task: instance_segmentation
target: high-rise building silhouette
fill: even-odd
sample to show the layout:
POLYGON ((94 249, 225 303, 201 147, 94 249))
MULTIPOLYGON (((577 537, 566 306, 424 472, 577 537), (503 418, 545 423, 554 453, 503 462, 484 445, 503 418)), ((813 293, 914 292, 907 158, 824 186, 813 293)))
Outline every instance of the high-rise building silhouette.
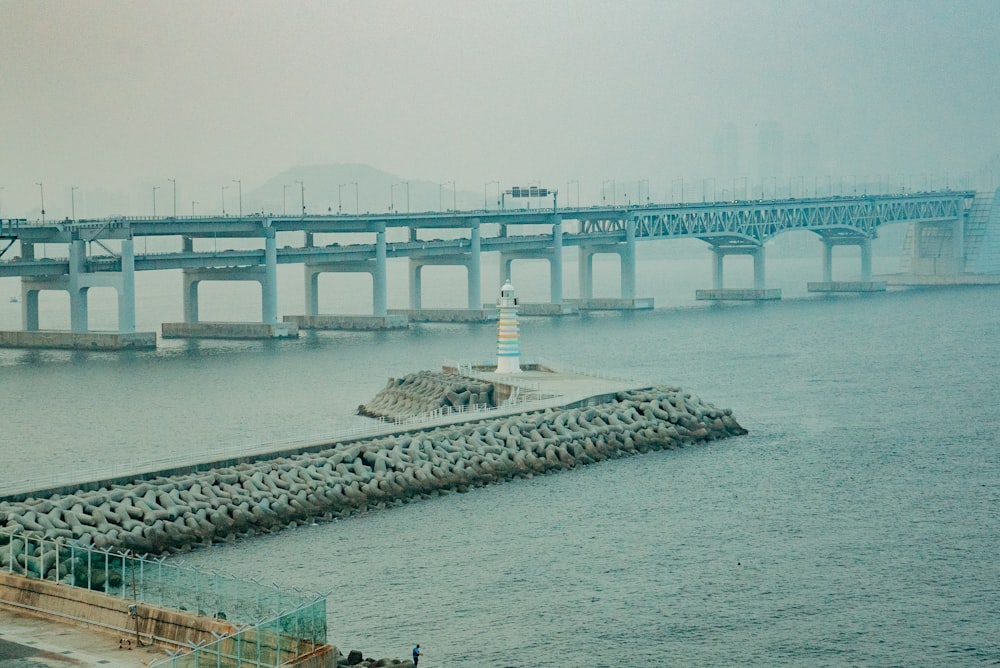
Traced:
POLYGON ((775 121, 763 121, 758 124, 758 177, 766 179, 775 178, 780 185, 785 175, 784 163, 784 140, 782 124, 775 121))

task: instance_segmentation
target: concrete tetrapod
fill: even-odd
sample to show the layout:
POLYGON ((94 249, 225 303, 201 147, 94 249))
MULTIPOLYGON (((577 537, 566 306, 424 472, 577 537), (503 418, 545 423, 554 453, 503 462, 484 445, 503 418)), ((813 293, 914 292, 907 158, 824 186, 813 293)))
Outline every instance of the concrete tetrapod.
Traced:
MULTIPOLYGON (((334 444, 327 450, 269 459, 203 472, 159 478, 74 494, 0 503, 0 526, 95 547, 127 549, 137 553, 157 554, 322 519, 328 520, 436 494, 585 465, 610 458, 689 445, 746 433, 727 409, 719 409, 678 388, 660 387, 619 392, 613 401, 588 408, 551 409, 409 432, 340 445, 334 444)), ((30 561, 14 565, 14 570, 51 570, 55 565, 30 561)), ((18 550, 0 549, 0 567, 8 567, 9 554, 18 550)), ((60 577, 66 577, 71 567, 62 563, 60 577)))

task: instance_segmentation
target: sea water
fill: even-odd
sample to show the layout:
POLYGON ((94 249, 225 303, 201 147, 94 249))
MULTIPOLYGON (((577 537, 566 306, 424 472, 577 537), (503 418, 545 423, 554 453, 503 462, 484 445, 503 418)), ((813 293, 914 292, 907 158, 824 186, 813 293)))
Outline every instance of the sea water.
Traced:
MULTIPOLYGON (((710 286, 709 261, 641 260, 639 294, 657 298, 656 311, 524 319, 521 324, 523 355, 681 387, 732 410, 749 435, 684 449, 630 457, 547 476, 520 480, 170 557, 174 561, 288 587, 327 593, 330 642, 374 656, 405 657, 416 642, 426 651, 425 666, 824 665, 987 665, 1000 663, 1000 466, 996 414, 1000 399, 1000 288, 909 289, 864 296, 809 296, 803 289, 819 261, 769 260, 767 286, 783 288, 782 302, 709 306, 692 300, 694 288, 710 286)), ((129 463, 195 457, 208 450, 323 435, 362 420, 349 415, 391 377, 453 361, 489 358, 495 349, 495 325, 416 325, 406 332, 304 334, 298 341, 165 343, 155 352, 0 351, 2 480, 34 480, 58 473, 103 471, 129 463)), ((140 329, 179 317, 179 276, 163 275, 140 286, 140 329)), ((221 292, 206 294, 204 319, 251 319, 260 292, 229 299, 221 292)), ((425 276, 425 305, 464 306, 454 275, 425 276)), ((532 302, 547 296, 546 268, 515 265, 515 287, 532 302)), ((331 282, 324 311, 340 307, 363 313, 367 305, 331 282)), ((598 263, 596 294, 614 295, 617 268, 598 263)), ((282 313, 298 312, 295 276, 284 282, 282 313)), ((43 325, 59 326, 65 304, 43 303, 43 325)), ((0 293, 0 322, 18 329, 17 311, 0 293)), ((115 304, 92 299, 92 321, 113 317, 115 304)))

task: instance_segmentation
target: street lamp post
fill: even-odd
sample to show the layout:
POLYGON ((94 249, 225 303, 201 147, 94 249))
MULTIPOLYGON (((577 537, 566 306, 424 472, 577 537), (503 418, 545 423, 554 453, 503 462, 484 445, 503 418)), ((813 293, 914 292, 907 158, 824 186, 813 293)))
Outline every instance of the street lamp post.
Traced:
POLYGON ((392 213, 394 209, 394 189, 398 184, 393 182, 390 186, 390 197, 389 212, 392 213))
POLYGON ((41 216, 41 220, 44 225, 45 219, 44 194, 44 188, 42 182, 36 182, 36 185, 40 188, 41 216))
POLYGON ((454 181, 450 181, 439 184, 439 211, 443 211, 443 190, 444 186, 451 184, 453 188, 453 211, 457 209, 457 187, 454 181))
POLYGON ((605 187, 609 182, 612 186, 612 207, 616 206, 616 184, 615 180, 606 180, 602 182, 602 204, 606 204, 606 192, 605 187))
POLYGON ((191 203, 191 213, 193 217, 195 214, 195 206, 199 203, 196 201, 192 200, 191 203))
POLYGON ((576 188, 576 207, 579 208, 580 206, 580 198, 579 193, 580 185, 579 180, 571 180, 567 182, 567 199, 569 199, 570 185, 575 184, 576 188))
POLYGON ((295 181, 300 185, 300 189, 301 207, 302 216, 306 216, 306 208, 304 198, 304 181, 302 180, 295 181))
POLYGON ((172 183, 173 193, 173 217, 176 218, 177 216, 177 197, 176 178, 167 178, 172 183))
POLYGON ((283 208, 282 206, 283 215, 287 215, 287 189, 291 186, 287 185, 283 185, 283 208))
POLYGON ((348 184, 338 184, 338 214, 342 213, 342 189, 348 184))
POLYGON ((221 187, 221 191, 222 211, 222 216, 226 216, 225 203, 225 191, 229 188, 228 184, 221 187))
POLYGON ((406 193, 407 211, 408 215, 410 212, 410 185, 409 181, 404 181, 406 188, 406 193))
POLYGON ((644 182, 646 185, 646 202, 648 206, 651 198, 650 195, 650 183, 648 179, 640 179, 637 184, 637 204, 641 205, 641 187, 644 182))
POLYGON ((156 218, 156 192, 160 187, 153 185, 152 188, 152 214, 153 218, 156 218))
POLYGON ((75 191, 80 188, 77 186, 73 186, 70 188, 71 192, 71 212, 72 220, 76 223, 75 206, 75 191))
POLYGON ((238 184, 238 191, 239 195, 238 196, 239 206, 238 210, 240 219, 242 216, 242 184, 241 180, 233 179, 233 183, 238 184))
MULTIPOLYGON (((671 180, 671 198, 673 198, 673 184, 679 182, 680 184, 680 203, 684 203, 684 177, 679 177, 681 178, 671 180)), ((714 193, 714 187, 713 190, 714 193)))
POLYGON ((711 191, 712 195, 711 199, 714 201, 716 194, 716 177, 710 177, 703 180, 702 186, 703 194, 703 203, 707 202, 707 196, 706 181, 711 181, 712 187, 711 191))
POLYGON ((486 183, 484 183, 484 210, 488 210, 488 199, 487 190, 489 185, 496 185, 498 194, 497 199, 497 204, 499 207, 499 197, 500 183, 497 179, 486 183))

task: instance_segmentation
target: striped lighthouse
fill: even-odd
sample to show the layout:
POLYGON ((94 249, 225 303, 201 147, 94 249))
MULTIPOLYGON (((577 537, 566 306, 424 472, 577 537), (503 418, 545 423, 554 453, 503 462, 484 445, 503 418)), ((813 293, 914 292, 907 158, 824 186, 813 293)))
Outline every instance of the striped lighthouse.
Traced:
POLYGON ((519 364, 520 356, 519 326, 517 316, 517 301, 514 294, 514 289, 508 279, 501 289, 498 302, 499 316, 497 342, 497 364, 496 373, 521 373, 519 364))

